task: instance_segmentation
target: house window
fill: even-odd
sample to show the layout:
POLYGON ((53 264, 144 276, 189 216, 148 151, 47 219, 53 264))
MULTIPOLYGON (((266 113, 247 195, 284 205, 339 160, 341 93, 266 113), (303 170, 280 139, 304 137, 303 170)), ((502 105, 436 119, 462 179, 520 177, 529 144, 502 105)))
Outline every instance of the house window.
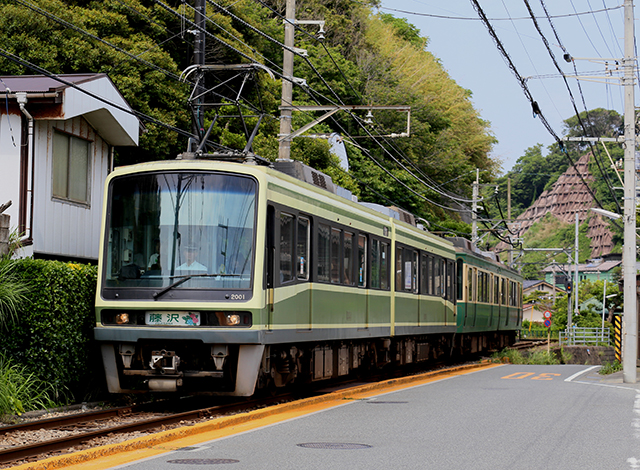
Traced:
POLYGON ((88 183, 89 165, 89 154, 90 142, 83 139, 59 132, 54 132, 53 137, 53 196, 70 201, 87 204, 89 203, 89 187, 88 183))

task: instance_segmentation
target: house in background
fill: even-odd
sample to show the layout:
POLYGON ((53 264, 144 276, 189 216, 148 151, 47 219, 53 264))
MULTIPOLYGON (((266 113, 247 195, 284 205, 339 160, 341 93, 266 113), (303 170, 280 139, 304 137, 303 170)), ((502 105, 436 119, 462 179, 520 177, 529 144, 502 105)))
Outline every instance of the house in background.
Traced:
MULTIPOLYGON (((544 293, 541 298, 550 300, 551 305, 553 305, 554 300, 557 295, 565 293, 564 289, 554 286, 546 281, 542 280, 525 280, 523 283, 523 297, 530 295, 537 291, 544 293)), ((544 320, 543 316, 544 308, 538 303, 526 303, 523 307, 523 320, 528 320, 532 322, 543 322, 544 320)))
POLYGON ((56 76, 61 80, 46 76, 0 76, 0 163, 2 170, 0 177, 0 205, 12 200, 12 205, 4 212, 11 217, 11 227, 22 234, 24 247, 21 255, 39 258, 90 261, 96 260, 98 256, 104 183, 112 164, 114 146, 138 146, 140 122, 108 76, 104 74, 73 74, 56 76))
MULTIPOLYGON (((588 280, 592 282, 603 280, 607 280, 608 284, 617 280, 615 275, 618 270, 616 268, 622 267, 622 262, 621 255, 616 254, 605 257, 588 261, 588 263, 578 264, 578 277, 579 281, 588 280)), ((553 265, 545 268, 541 271, 545 274, 545 280, 551 284, 560 285, 564 286, 565 280, 565 273, 569 273, 573 279, 575 269, 575 265, 553 265)))

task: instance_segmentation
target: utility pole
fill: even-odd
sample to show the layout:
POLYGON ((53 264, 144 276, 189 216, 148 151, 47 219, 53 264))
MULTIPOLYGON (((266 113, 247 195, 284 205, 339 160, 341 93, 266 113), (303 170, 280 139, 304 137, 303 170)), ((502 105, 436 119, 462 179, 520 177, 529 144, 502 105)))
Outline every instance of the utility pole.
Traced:
POLYGON ((567 305, 568 315, 567 330, 568 328, 570 337, 573 337, 571 330, 573 328, 572 319, 572 311, 577 314, 578 310, 578 297, 579 275, 579 214, 576 210, 575 217, 575 230, 574 253, 574 270, 573 293, 572 291, 574 303, 573 310, 571 305, 567 305))
POLYGON ((623 382, 628 383, 637 383, 637 366, 638 350, 637 337, 638 331, 637 308, 636 277, 636 210, 635 125, 634 71, 635 65, 634 42, 635 37, 634 26, 634 9, 632 0, 624 0, 624 75, 624 143, 624 237, 623 260, 624 292, 624 325, 623 348, 623 382))
MULTIPOLYGON (((293 49, 294 45, 295 27, 295 0, 286 0, 284 49, 283 54, 283 69, 282 90, 281 105, 286 108, 281 109, 280 126, 280 136, 290 136, 292 127, 292 112, 291 107, 293 99, 292 95, 293 91, 293 77, 294 55, 293 49)), ((291 140, 287 139, 280 139, 279 146, 278 160, 286 161, 290 160, 291 140)))
POLYGON ((479 183, 479 169, 476 169, 476 179, 473 184, 472 195, 472 237, 471 241, 474 246, 476 246, 478 242, 478 238, 477 213, 478 209, 479 183))
MULTIPOLYGON (((511 180, 509 176, 507 179, 507 216, 508 224, 511 224, 511 180)), ((508 265, 511 269, 513 266, 513 250, 509 250, 508 255, 508 265)))
MULTIPOLYGON (((194 65, 205 65, 206 60, 205 55, 206 21, 206 0, 195 0, 195 16, 194 18, 197 30, 194 47, 194 65)), ((196 133, 199 137, 200 143, 204 137, 204 112, 202 104, 203 102, 203 95, 205 91, 205 87, 203 83, 204 76, 198 82, 198 86, 196 92, 196 101, 194 121, 194 125, 196 133)))

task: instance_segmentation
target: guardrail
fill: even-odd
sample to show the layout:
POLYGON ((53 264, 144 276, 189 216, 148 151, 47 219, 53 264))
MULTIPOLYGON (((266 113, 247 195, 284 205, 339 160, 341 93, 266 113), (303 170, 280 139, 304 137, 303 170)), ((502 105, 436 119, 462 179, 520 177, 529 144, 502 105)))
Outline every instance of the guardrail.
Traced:
MULTIPOLYGON (((523 328, 520 332, 519 337, 521 340, 530 339, 546 339, 549 337, 549 333, 548 329, 533 329, 530 331, 523 328)), ((551 331, 551 340, 557 340, 559 331, 551 331)))
POLYGON ((597 328, 573 327, 570 329, 559 332, 558 340, 560 345, 605 345, 607 346, 611 344, 610 328, 597 328))

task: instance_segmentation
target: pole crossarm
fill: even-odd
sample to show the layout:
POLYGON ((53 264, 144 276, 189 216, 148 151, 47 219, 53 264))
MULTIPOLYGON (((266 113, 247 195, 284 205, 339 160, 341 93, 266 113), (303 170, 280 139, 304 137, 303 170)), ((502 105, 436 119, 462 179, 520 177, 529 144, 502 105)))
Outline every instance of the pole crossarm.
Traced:
POLYGON ((293 111, 312 112, 321 111, 326 111, 326 113, 297 130, 287 134, 279 134, 279 142, 291 142, 294 138, 299 136, 316 125, 322 122, 334 114, 339 111, 369 110, 392 110, 408 113, 407 120, 407 125, 406 132, 399 134, 392 134, 387 137, 408 137, 410 128, 410 115, 411 107, 404 105, 351 105, 329 106, 307 105, 296 106, 282 105, 278 110, 290 113, 293 111))
POLYGON ((565 141, 586 142, 612 142, 621 143, 625 141, 624 136, 614 137, 616 138, 596 137, 564 137, 561 139, 565 141))

